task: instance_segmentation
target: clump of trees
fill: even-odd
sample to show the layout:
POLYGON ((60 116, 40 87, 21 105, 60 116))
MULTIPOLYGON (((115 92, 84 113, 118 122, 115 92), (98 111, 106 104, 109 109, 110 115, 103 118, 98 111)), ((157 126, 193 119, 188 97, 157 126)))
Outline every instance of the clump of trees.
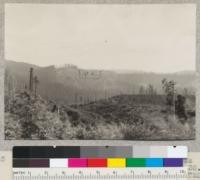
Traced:
POLYGON ((146 92, 148 95, 156 95, 157 93, 157 92, 153 85, 151 84, 150 83, 147 87, 146 92))
POLYGON ((155 87, 151 84, 149 84, 146 86, 141 85, 139 89, 139 94, 142 102, 144 102, 144 101, 148 103, 156 103, 157 101, 155 97, 157 95, 157 91, 155 87))
POLYGON ((162 81, 162 87, 166 96, 166 105, 171 106, 173 106, 175 103, 175 88, 176 82, 172 80, 168 81, 168 80, 164 78, 162 81))
POLYGON ((166 96, 166 105, 168 106, 168 110, 172 111, 172 109, 174 109, 174 113, 181 119, 183 119, 180 121, 184 124, 187 119, 187 115, 185 107, 186 98, 185 96, 180 94, 176 94, 176 90, 175 88, 176 82, 172 80, 168 81, 167 79, 163 79, 162 82, 162 87, 166 96))
POLYGON ((148 84, 148 86, 146 86, 146 87, 142 85, 141 87, 140 85, 139 91, 139 95, 156 95, 157 93, 156 87, 155 89, 154 86, 152 84, 148 84))

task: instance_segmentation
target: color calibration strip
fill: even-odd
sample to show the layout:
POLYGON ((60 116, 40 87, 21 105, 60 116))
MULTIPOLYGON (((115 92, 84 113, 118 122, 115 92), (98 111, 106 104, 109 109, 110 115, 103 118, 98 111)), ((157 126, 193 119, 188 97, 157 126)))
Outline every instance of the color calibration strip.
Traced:
POLYGON ((183 165, 184 159, 182 158, 76 158, 62 159, 58 159, 52 158, 54 159, 13 159, 13 168, 65 168, 115 168, 119 168, 138 167, 183 167, 183 165))
POLYGON ((60 146, 56 147, 50 146, 17 146, 13 148, 13 158, 17 159, 30 158, 34 159, 35 158, 49 158, 47 159, 54 158, 116 158, 120 157, 127 158, 131 157, 134 158, 187 158, 188 154, 188 148, 185 146, 60 146))

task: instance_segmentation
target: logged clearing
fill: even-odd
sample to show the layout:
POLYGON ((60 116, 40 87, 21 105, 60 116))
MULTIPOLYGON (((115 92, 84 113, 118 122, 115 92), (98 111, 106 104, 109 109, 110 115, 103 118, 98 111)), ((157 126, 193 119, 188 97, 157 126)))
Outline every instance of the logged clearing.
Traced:
POLYGON ((15 100, 6 107, 5 115, 6 122, 5 131, 6 139, 86 139, 105 139, 128 140, 186 140, 195 139, 195 98, 191 96, 186 98, 186 118, 179 117, 176 115, 174 107, 167 107, 165 104, 165 96, 161 95, 147 96, 149 95, 120 95, 82 105, 73 105, 71 106, 59 105, 53 102, 49 102, 38 96, 37 98, 33 97, 27 93, 23 92, 16 95, 15 100))

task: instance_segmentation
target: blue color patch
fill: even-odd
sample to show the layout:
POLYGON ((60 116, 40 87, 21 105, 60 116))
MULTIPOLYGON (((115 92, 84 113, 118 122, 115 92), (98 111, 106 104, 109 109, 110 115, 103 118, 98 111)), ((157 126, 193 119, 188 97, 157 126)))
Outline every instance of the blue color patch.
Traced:
POLYGON ((147 158, 146 161, 146 167, 163 167, 163 158, 147 158))

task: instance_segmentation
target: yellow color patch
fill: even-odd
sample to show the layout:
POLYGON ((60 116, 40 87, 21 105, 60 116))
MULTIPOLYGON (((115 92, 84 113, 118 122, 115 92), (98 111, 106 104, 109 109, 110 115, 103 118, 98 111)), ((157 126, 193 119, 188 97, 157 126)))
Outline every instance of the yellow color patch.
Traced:
POLYGON ((109 158, 107 159, 108 167, 111 168, 121 168, 126 167, 126 159, 124 158, 109 158))

